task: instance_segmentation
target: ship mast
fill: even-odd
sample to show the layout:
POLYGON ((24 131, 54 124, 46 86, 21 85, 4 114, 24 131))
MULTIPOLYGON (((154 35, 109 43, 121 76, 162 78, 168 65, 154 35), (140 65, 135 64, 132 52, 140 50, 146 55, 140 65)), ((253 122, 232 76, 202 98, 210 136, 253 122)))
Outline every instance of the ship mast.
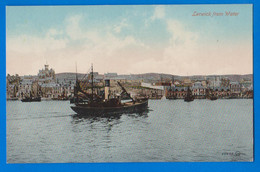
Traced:
POLYGON ((92 92, 91 97, 91 102, 93 102, 93 93, 94 95, 93 91, 94 92, 93 88, 94 89, 93 83, 94 85, 93 81, 94 83, 93 70, 93 64, 91 64, 91 92, 92 90, 91 94, 92 92))
POLYGON ((77 62, 76 65, 76 87, 74 87, 74 97, 76 93, 76 101, 78 104, 79 100, 78 93, 79 87, 78 89, 79 83, 78 84, 79 80, 78 82, 77 70, 77 62))

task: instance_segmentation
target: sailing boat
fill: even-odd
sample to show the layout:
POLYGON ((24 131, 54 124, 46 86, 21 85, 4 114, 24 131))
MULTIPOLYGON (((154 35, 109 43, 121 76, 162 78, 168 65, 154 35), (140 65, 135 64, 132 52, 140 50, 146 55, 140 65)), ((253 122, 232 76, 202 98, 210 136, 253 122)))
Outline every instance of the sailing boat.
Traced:
POLYGON ((23 102, 40 102, 41 100, 41 98, 39 94, 39 87, 37 82, 37 92, 35 97, 32 96, 32 92, 30 90, 29 96, 26 97, 21 100, 23 102))
POLYGON ((33 98, 31 92, 29 97, 26 97, 20 101, 25 102, 40 102, 41 101, 41 97, 40 96, 34 97, 33 98))
POLYGON ((217 96, 216 97, 213 93, 212 95, 212 91, 210 89, 206 89, 206 98, 210 100, 217 100, 218 99, 217 96))
POLYGON ((90 115, 88 116, 95 115, 115 114, 130 113, 137 113, 142 112, 146 110, 148 106, 148 98, 133 99, 120 82, 116 82, 122 90, 121 94, 127 95, 131 100, 130 102, 122 103, 121 101, 121 97, 122 96, 118 96, 114 98, 110 95, 110 81, 109 79, 105 80, 104 96, 101 96, 95 93, 94 92, 94 83, 93 68, 93 64, 91 67, 91 74, 90 72, 91 80, 91 93, 87 93, 83 91, 78 80, 76 80, 76 84, 74 88, 76 90, 76 94, 77 98, 74 106, 71 106, 72 110, 81 115, 90 115), (77 101, 78 100, 79 100, 78 96, 79 96, 78 92, 80 92, 85 95, 88 99, 88 101, 81 102, 77 101))
POLYGON ((184 99, 185 102, 190 102, 194 100, 194 95, 193 97, 192 92, 190 88, 191 87, 188 87, 187 94, 187 95, 184 99))
POLYGON ((172 83, 171 85, 170 83, 170 88, 168 93, 167 91, 166 99, 172 100, 176 100, 177 98, 175 94, 174 96, 174 88, 172 88, 172 85, 173 83, 174 85, 174 75, 172 78, 172 83))
POLYGON ((6 99, 9 100, 13 100, 11 101, 18 100, 18 96, 17 98, 16 95, 18 90, 17 85, 14 85, 13 92, 13 93, 12 97, 6 99))

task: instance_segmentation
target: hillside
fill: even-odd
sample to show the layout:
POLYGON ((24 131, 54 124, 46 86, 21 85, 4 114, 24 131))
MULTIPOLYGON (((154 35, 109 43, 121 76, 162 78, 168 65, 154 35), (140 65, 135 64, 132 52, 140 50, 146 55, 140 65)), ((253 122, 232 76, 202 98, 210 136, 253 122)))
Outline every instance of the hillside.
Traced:
MULTIPOLYGON (((146 73, 144 74, 140 74, 122 75, 118 75, 118 77, 126 78, 127 79, 131 80, 140 79, 154 81, 162 80, 167 79, 171 79, 173 78, 179 80, 186 78, 189 78, 193 80, 199 79, 203 79, 206 77, 226 77, 232 81, 239 81, 242 79, 252 80, 253 79, 253 75, 252 74, 240 75, 203 75, 185 76, 181 76, 168 74, 152 73, 146 73)), ((60 73, 56 74, 56 76, 57 79, 76 79, 76 73, 60 73)), ((78 73, 77 75, 79 79, 83 78, 86 74, 78 73)))

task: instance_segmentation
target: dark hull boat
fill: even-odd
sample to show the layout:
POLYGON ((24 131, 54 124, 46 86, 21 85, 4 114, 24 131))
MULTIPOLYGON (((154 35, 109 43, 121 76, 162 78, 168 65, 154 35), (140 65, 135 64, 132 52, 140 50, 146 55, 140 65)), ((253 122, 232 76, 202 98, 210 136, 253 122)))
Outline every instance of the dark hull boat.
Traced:
POLYGON ((19 99, 16 97, 12 98, 7 98, 8 101, 15 101, 19 99))
POLYGON ((207 89, 206 92, 206 98, 210 100, 217 100, 218 98, 216 95, 212 94, 212 90, 207 89))
POLYGON ((212 100, 217 100, 218 99, 217 96, 210 96, 209 99, 212 100))
POLYGON ((81 88, 81 85, 76 76, 76 84, 74 88, 75 93, 74 94, 74 106, 71 106, 71 109, 77 113, 77 114, 87 116, 103 116, 115 114, 130 113, 137 113, 142 112, 148 108, 148 99, 146 98, 139 98, 133 99, 123 86, 122 87, 121 83, 117 82, 120 87, 121 87, 122 91, 123 92, 119 95, 112 95, 110 89, 110 80, 108 79, 105 80, 104 95, 100 95, 96 93, 100 92, 96 89, 94 90, 93 66, 91 66, 91 79, 90 77, 91 83, 91 93, 89 93, 85 91, 81 88), (125 103, 121 102, 122 97, 125 98, 131 99, 131 101, 125 103), (84 96, 87 100, 83 101, 80 97, 79 93, 83 94, 84 96))
POLYGON ((189 102, 194 101, 194 98, 192 97, 185 97, 184 100, 185 102, 189 102))
POLYGON ((84 104, 73 106, 71 106, 72 110, 81 115, 96 115, 113 114, 132 113, 136 113, 141 112, 147 109, 148 105, 148 100, 143 100, 142 102, 138 102, 134 103, 131 102, 120 105, 113 107, 102 107, 84 106, 84 104))
POLYGON ((194 101, 194 95, 193 97, 192 92, 188 86, 187 95, 184 99, 185 102, 189 102, 194 101))
POLYGON ((52 98, 52 100, 61 101, 66 101, 70 99, 68 98, 52 98))
POLYGON ((40 102, 41 101, 41 97, 31 98, 33 97, 28 97, 23 99, 20 101, 25 102, 40 102))
MULTIPOLYGON (((40 91, 39 86, 37 83, 37 89, 36 94, 32 94, 35 92, 31 91, 29 92, 29 96, 24 96, 26 97, 21 99, 23 100, 20 101, 25 102, 41 102, 41 98, 39 94, 40 91)), ((22 97, 23 97, 23 93, 22 92, 22 97)))

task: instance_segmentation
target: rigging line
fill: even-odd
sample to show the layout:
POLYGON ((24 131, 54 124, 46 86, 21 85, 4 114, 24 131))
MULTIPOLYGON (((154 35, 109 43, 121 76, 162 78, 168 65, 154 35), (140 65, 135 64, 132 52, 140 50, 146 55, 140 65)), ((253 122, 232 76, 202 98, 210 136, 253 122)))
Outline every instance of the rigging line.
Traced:
POLYGON ((87 75, 89 78, 89 75, 91 68, 87 71, 87 73, 82 77, 81 82, 87 75))

